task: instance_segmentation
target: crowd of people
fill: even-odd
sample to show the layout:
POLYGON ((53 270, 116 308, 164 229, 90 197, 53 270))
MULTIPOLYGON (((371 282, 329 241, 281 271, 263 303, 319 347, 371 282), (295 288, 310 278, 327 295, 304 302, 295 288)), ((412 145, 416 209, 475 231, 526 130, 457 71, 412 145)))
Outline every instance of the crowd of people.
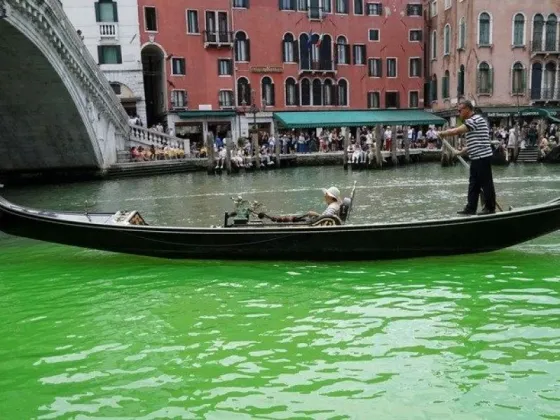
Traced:
POLYGON ((558 136, 560 131, 555 123, 549 124, 545 124, 540 134, 537 120, 530 122, 524 122, 521 127, 509 126, 501 126, 499 127, 493 126, 490 132, 491 138, 499 142, 499 146, 502 150, 507 151, 508 158, 514 155, 516 147, 521 150, 531 147, 538 147, 539 155, 539 159, 544 159, 560 144, 558 136))

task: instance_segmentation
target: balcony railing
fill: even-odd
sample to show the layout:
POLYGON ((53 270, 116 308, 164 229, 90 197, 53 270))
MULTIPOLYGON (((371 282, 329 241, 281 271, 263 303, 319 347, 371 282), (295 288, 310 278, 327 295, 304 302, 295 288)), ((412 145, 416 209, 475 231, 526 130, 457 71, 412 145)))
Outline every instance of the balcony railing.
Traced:
POLYGON ((317 73, 336 72, 336 68, 334 60, 320 60, 318 61, 304 61, 300 63, 300 73, 306 72, 317 73))
POLYGON ((99 30, 100 38, 103 39, 118 39, 118 27, 116 23, 100 23, 99 26, 99 30))
POLYGON ((218 45, 216 46, 225 45, 229 46, 233 45, 233 32, 229 31, 210 31, 206 30, 204 33, 204 40, 205 46, 212 45, 218 45))
POLYGON ((541 89, 531 89, 530 94, 531 100, 536 101, 560 101, 560 88, 543 88, 541 89))
POLYGON ((533 54, 544 53, 560 53, 560 49, 556 41, 557 40, 548 40, 544 41, 540 40, 532 40, 532 46, 531 50, 533 54))

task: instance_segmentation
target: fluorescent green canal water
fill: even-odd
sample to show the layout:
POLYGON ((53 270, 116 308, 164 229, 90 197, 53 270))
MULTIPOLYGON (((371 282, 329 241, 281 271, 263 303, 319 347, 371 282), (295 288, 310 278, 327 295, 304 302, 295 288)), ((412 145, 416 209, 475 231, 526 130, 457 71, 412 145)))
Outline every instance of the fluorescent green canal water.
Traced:
MULTIPOLYGON (((385 262, 275 263, 232 261, 169 261, 72 248, 0 236, 0 419, 262 419, 521 419, 560 418, 560 236, 559 232, 525 244, 491 254, 385 262)), ((319 188, 336 184, 346 193, 355 179, 358 183, 354 222, 446 217, 462 207, 466 193, 466 175, 459 167, 445 170, 434 164, 376 172, 344 173, 338 168, 301 168, 242 177, 207 177, 204 173, 93 183, 8 189, 2 193, 16 203, 53 209, 83 209, 86 198, 95 210, 137 209, 152 223, 198 225, 220 224, 224 211, 231 208, 229 196, 240 194, 264 202, 271 211, 289 212, 321 207, 319 188)), ((560 196, 560 167, 523 166, 495 169, 498 198, 503 207, 538 203, 560 196)))

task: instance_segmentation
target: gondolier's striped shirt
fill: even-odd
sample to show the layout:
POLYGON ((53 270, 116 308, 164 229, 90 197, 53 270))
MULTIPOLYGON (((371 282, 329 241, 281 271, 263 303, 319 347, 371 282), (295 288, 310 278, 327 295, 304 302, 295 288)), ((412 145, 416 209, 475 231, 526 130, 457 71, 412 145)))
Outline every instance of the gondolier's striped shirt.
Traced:
POLYGON ((465 124, 469 130, 466 134, 466 139, 469 157, 472 160, 490 157, 493 155, 490 139, 488 123, 481 115, 474 115, 465 121, 465 124))

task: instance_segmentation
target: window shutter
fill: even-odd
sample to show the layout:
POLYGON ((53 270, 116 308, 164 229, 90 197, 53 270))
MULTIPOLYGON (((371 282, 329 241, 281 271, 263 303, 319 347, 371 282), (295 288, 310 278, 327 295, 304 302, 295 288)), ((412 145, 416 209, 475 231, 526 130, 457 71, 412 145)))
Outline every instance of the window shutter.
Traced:
POLYGON ((488 72, 488 93, 491 94, 493 93, 493 69, 489 69, 488 72))
POLYGON ((97 45, 98 57, 98 64, 103 64, 103 53, 102 46, 97 45))
POLYGON ((297 39, 293 41, 293 47, 294 61, 298 63, 299 63, 300 59, 299 54, 299 44, 297 39))
POLYGON ((219 58, 217 61, 218 73, 216 74, 220 75, 221 73, 221 68, 220 64, 221 62, 219 58))
POLYGON ((333 105, 339 105, 338 88, 338 84, 334 84, 332 89, 333 99, 333 105))
POLYGON ((100 22, 101 21, 100 12, 100 7, 99 2, 97 2, 94 4, 95 8, 96 22, 100 22))
POLYGON ((379 73, 378 77, 383 77, 383 66, 382 59, 377 59, 378 61, 378 69, 379 73))
POLYGON ((118 22, 118 9, 117 2, 113 2, 113 8, 114 18, 114 22, 118 22))
POLYGON ((287 62, 286 51, 286 42, 283 40, 282 39, 281 46, 282 56, 282 60, 284 63, 287 62))
POLYGON ((290 4, 291 8, 291 10, 297 10, 296 4, 297 0, 291 0, 290 4))
POLYGON ((348 45, 345 45, 346 55, 346 60, 347 64, 350 64, 351 62, 351 48, 350 44, 346 44, 348 45))
POLYGON ((121 46, 117 46, 117 62, 118 64, 122 64, 122 55, 121 46))
POLYGON ((521 73, 522 80, 521 81, 522 89, 524 93, 527 88, 527 70, 525 69, 523 69, 521 73))
POLYGON ((338 49, 338 44, 335 44, 334 53, 334 58, 335 64, 339 64, 338 49))
POLYGON ((396 108, 400 108, 400 92, 396 92, 396 108))
POLYGON ((476 89, 477 93, 481 93, 481 72, 478 68, 477 73, 477 80, 476 89))
POLYGON ((251 57, 250 43, 250 39, 246 39, 246 45, 247 57, 247 61, 249 61, 251 60, 250 56, 251 57))
POLYGON ((358 46, 353 46, 354 51, 353 51, 354 53, 352 59, 352 64, 356 65, 357 64, 356 62, 356 58, 357 54, 355 53, 356 51, 354 50, 358 48, 358 46))
POLYGON ((278 4, 279 10, 283 10, 282 5, 283 7, 283 0, 278 0, 278 4))
POLYGON ((269 105, 275 106, 275 86, 273 82, 271 85, 271 103, 269 105))
POLYGON ((295 104, 296 106, 300 106, 300 85, 299 83, 295 83, 295 104))

